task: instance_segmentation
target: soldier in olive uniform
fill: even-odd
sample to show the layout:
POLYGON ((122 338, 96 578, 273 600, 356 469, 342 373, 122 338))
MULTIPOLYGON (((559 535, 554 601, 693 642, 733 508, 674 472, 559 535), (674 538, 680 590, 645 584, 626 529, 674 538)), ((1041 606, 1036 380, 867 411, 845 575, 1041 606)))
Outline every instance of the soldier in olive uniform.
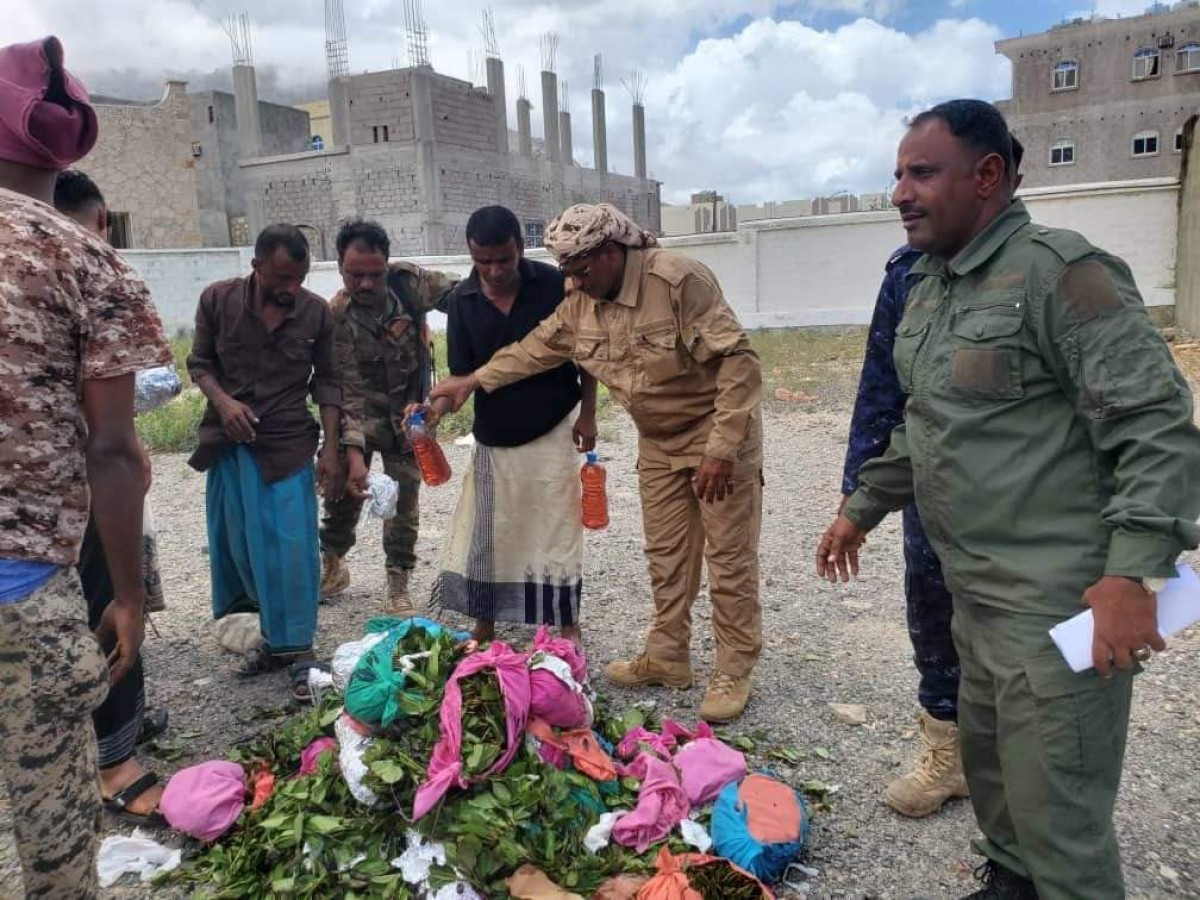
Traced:
MULTIPOLYGON (((381 455, 385 473, 398 483, 397 515, 385 522, 383 539, 387 571, 389 613, 405 616, 416 614, 409 592, 409 576, 415 564, 415 547, 418 530, 420 473, 402 426, 405 406, 423 401, 431 386, 431 366, 425 317, 432 308, 445 312, 445 304, 457 278, 402 262, 387 264, 391 245, 386 231, 377 223, 357 219, 344 223, 335 241, 344 287, 331 301, 344 394, 343 443, 349 452, 361 452, 368 468, 376 451, 381 455)), ((326 497, 320 537, 324 569, 320 592, 323 598, 343 592, 350 584, 350 572, 343 559, 356 540, 355 532, 362 502, 349 492, 336 500, 326 497)))
POLYGON ((982 101, 959 99, 917 116, 899 148, 894 198, 912 246, 923 252, 895 342, 895 365, 909 404, 885 454, 861 467, 859 487, 822 539, 817 554, 817 572, 833 580, 851 577, 866 531, 915 500, 953 596, 953 634, 960 659, 959 728, 963 764, 980 830, 982 898, 1120 898, 1124 889, 1112 814, 1120 779, 1136 663, 1164 646, 1156 626, 1156 580, 1174 576, 1177 555, 1200 542, 1200 444, 1190 391, 1147 315, 1127 265, 1073 232, 1036 226, 1013 193, 1011 140, 1002 115, 982 101), (1048 629, 1090 606, 1095 617, 1094 671, 1074 674, 1051 642, 1048 629))

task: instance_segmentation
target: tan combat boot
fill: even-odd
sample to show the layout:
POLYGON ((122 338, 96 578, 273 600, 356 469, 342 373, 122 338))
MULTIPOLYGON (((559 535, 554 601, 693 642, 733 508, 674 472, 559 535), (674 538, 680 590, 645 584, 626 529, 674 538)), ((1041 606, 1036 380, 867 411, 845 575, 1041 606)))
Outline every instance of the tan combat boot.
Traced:
POLYGON ((691 688, 693 681, 693 675, 690 664, 654 661, 644 653, 629 661, 616 661, 609 664, 606 669, 606 676, 613 683, 623 687, 664 686, 679 689, 691 688))
POLYGON ((323 573, 320 585, 320 599, 324 600, 344 592, 350 584, 351 580, 350 572, 343 558, 332 551, 322 551, 323 573))
POLYGON ((409 587, 410 569, 388 567, 387 572, 387 597, 386 610, 387 614, 399 618, 409 618, 417 615, 417 610, 410 596, 409 587))
POLYGON ((915 770, 892 781, 885 790, 884 798, 887 805, 902 815, 916 818, 928 816, 936 811, 950 798, 967 798, 969 791, 963 772, 958 745, 958 729, 956 723, 936 719, 923 710, 920 716, 919 726, 923 752, 915 770))
POLYGON ((733 721, 741 716, 749 699, 751 677, 749 673, 738 677, 716 669, 713 674, 702 701, 699 712, 702 719, 713 724, 725 724, 733 721))

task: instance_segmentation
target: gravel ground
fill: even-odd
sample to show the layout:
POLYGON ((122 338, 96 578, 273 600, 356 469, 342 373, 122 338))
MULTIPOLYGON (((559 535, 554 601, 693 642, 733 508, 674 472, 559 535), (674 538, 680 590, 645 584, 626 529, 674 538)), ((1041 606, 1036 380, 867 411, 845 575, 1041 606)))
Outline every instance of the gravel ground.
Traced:
MULTIPOLYGON (((761 747, 783 746, 807 753, 796 767, 776 766, 796 783, 813 778, 837 786, 829 810, 818 814, 807 863, 818 870, 809 897, 953 898, 973 890, 970 872, 977 861, 967 844, 976 831, 968 803, 958 802, 925 821, 909 821, 892 814, 880 801, 881 789, 917 754, 915 676, 905 630, 898 517, 887 520, 872 541, 859 581, 839 588, 821 582, 811 573, 815 542, 835 508, 850 404, 844 388, 820 404, 771 404, 766 416, 766 490, 762 561, 765 644, 751 704, 737 731, 759 735, 761 747), (831 703, 863 703, 870 717, 862 728, 836 724, 827 706, 831 703)), ((244 683, 233 676, 236 660, 216 646, 209 615, 203 477, 191 471, 180 454, 156 456, 153 494, 168 612, 158 615, 145 649, 151 705, 169 709, 174 734, 191 734, 176 761, 148 760, 161 772, 222 755, 230 746, 271 725, 268 716, 287 705, 287 684, 282 674, 244 683)), ((1200 664, 1200 629, 1193 629, 1150 663, 1139 679, 1124 784, 1116 812, 1130 897, 1200 896, 1200 779, 1196 764, 1200 716, 1195 700, 1200 664)), ((602 449, 609 460, 611 527, 587 539, 584 637, 594 670, 637 650, 652 605, 642 555, 633 427, 621 412, 605 423, 602 449)), ((369 521, 349 558, 355 582, 340 600, 321 609, 319 647, 327 655, 341 642, 358 637, 366 620, 379 611, 384 580, 379 524, 369 521)), ((457 492, 456 482, 422 492, 423 518, 415 583, 418 596, 427 596, 436 557, 457 492)), ((703 686, 690 690, 629 692, 628 701, 655 701, 659 712, 693 720, 703 686)), ((708 599, 703 595, 695 608, 694 663, 701 678, 710 671, 713 656, 708 599)), ((19 896, 12 837, 0 833, 0 896, 19 896)), ((448 454, 457 473, 464 469, 468 450, 450 446, 448 454)), ((107 896, 140 897, 150 892, 136 885, 119 887, 107 896)), ((529 636, 513 629, 505 639, 523 641, 529 636)), ((0 824, 9 820, 7 805, 0 812, 0 824)))

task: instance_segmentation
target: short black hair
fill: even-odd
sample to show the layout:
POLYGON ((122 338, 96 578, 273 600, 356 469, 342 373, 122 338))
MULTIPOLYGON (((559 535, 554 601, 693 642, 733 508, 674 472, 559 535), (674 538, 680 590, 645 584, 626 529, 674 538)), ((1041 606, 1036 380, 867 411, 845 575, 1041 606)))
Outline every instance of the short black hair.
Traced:
POLYGON ((352 218, 342 223, 336 238, 336 250, 339 263, 343 260, 345 252, 352 244, 363 243, 368 249, 381 252, 386 260, 390 257, 390 241, 386 230, 377 222, 361 218, 352 218))
POLYGON ((259 234, 255 242, 254 251, 255 258, 261 261, 267 261, 279 247, 283 247, 294 261, 301 262, 309 258, 309 247, 308 242, 302 231, 294 225, 283 223, 277 223, 265 227, 259 234))
POLYGON ((55 209, 64 213, 78 213, 90 206, 103 206, 106 202, 96 183, 86 174, 80 170, 67 169, 59 172, 56 178, 53 202, 55 209))
POLYGON ((1019 170, 1024 157, 1024 147, 1015 135, 1010 134, 1014 171, 1015 172, 1019 170))
POLYGON ((1001 157, 1009 174, 1015 172, 1015 166, 1012 136, 1003 115, 991 104, 977 99, 956 99, 939 104, 921 113, 912 120, 909 128, 914 128, 935 119, 945 122, 953 136, 985 155, 995 153, 1001 157))
POLYGON ((466 240, 479 246, 495 247, 504 245, 512 238, 519 248, 523 243, 521 228, 516 215, 509 209, 503 206, 494 205, 481 208, 475 211, 468 220, 465 231, 466 240))

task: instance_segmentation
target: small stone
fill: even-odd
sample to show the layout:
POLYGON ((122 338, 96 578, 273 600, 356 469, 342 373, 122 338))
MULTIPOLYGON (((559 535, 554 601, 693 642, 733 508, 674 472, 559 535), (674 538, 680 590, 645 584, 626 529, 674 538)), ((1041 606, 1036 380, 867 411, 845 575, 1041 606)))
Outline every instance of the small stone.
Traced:
POLYGON ((830 703, 829 708, 837 722, 851 726, 860 726, 865 724, 867 720, 867 710, 865 706, 858 704, 844 704, 830 703))
POLYGON ((1180 877, 1179 873, 1171 867, 1163 863, 1159 868, 1159 875, 1166 880, 1173 883, 1178 881, 1180 877))
POLYGON ((205 677, 203 678, 197 679, 192 682, 193 686, 200 687, 204 687, 209 685, 213 683, 213 677, 205 677))
POLYGON ((843 602, 842 605, 845 608, 855 612, 866 612, 870 611, 875 607, 871 602, 848 600, 843 602))

